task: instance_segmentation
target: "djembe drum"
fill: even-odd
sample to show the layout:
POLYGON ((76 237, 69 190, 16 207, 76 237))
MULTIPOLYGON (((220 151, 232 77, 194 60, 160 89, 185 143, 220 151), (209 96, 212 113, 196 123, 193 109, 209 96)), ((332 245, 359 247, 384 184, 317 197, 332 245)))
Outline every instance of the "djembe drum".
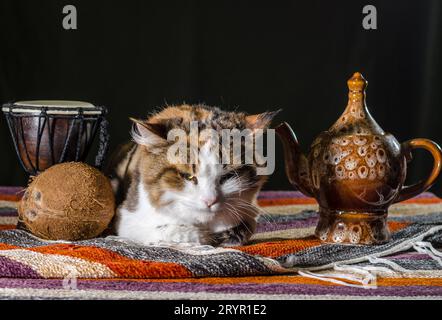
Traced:
POLYGON ((2 110, 6 117, 17 155, 25 171, 31 175, 35 175, 53 165, 59 163, 71 161, 84 161, 92 145, 95 135, 99 130, 99 146, 95 161, 95 166, 101 169, 108 146, 109 136, 107 131, 108 123, 105 118, 107 111, 105 107, 95 106, 89 103, 77 101, 23 101, 3 105, 2 110))

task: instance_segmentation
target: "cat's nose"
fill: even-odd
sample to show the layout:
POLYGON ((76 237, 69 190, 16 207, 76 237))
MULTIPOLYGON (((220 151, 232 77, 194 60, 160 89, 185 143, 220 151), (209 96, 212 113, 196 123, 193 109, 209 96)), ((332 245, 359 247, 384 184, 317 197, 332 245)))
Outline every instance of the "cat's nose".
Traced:
POLYGON ((205 199, 203 200, 204 202, 207 206, 209 208, 211 207, 219 201, 218 197, 213 197, 211 198, 205 199))

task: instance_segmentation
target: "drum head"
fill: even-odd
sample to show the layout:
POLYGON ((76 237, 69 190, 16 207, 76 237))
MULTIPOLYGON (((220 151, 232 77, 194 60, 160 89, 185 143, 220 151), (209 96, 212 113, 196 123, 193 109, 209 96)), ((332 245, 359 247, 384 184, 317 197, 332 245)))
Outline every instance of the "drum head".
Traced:
POLYGON ((81 101, 74 101, 52 100, 35 100, 33 101, 22 101, 16 102, 10 107, 3 107, 2 111, 6 112, 19 113, 35 114, 39 114, 43 108, 47 108, 47 114, 56 115, 76 115, 80 112, 77 110, 81 109, 84 115, 99 115, 103 114, 102 108, 97 107, 90 103, 81 101))

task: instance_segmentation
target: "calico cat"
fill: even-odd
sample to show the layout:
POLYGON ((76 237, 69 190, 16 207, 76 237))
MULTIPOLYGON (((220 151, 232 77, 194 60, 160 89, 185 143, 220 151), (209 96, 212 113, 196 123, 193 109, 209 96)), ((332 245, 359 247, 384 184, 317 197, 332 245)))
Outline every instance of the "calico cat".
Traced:
MULTIPOLYGON (((198 141, 197 163, 171 163, 166 154, 173 141, 167 141, 167 133, 173 129, 180 129, 189 134, 191 123, 197 123, 200 130, 209 128, 219 132, 223 129, 255 130, 268 128, 276 111, 255 115, 248 115, 244 113, 223 111, 218 108, 201 105, 168 106, 143 121, 133 119, 132 142, 121 147, 112 158, 107 170, 116 194, 118 206, 113 228, 117 235, 145 244, 163 242, 180 242, 228 246, 244 244, 254 232, 256 225, 256 219, 260 211, 256 204, 257 194, 266 180, 266 176, 257 175, 257 166, 255 162, 247 164, 238 163, 224 164, 214 161, 217 152, 213 148, 213 142, 209 139, 198 141)), ((188 153, 196 151, 189 146, 188 153)))

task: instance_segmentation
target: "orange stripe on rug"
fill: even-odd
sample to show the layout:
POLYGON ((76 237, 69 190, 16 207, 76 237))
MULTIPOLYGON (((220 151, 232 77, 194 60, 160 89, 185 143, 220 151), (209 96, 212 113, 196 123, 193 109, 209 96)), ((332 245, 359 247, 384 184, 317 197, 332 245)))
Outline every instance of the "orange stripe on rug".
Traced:
POLYGON ((387 223, 389 228, 391 232, 395 232, 403 229, 411 224, 410 222, 402 222, 392 221, 388 221, 387 223))
POLYGON ((0 224, 0 230, 7 230, 16 229, 16 225, 10 225, 4 224, 0 224))
POLYGON ((1 243, 0 244, 0 250, 18 249, 21 249, 22 247, 12 245, 1 243))
MULTIPOLYGON (((270 206, 296 205, 300 205, 317 204, 317 201, 313 198, 305 197, 300 198, 287 198, 265 199, 258 199, 258 204, 263 207, 270 206)), ((400 203, 407 204, 435 204, 442 203, 442 199, 437 197, 432 197, 428 198, 416 198, 410 199, 400 203)))
MULTIPOLYGON (((272 258, 275 258, 287 254, 296 253, 306 249, 320 245, 322 242, 313 235, 305 238, 289 240, 285 240, 268 242, 264 242, 257 244, 235 247, 233 248, 243 252, 254 255, 260 255, 272 258)), ((403 222, 389 221, 388 225, 391 232, 396 232, 406 227, 411 224, 408 222, 403 222)))
POLYGON ((0 201, 6 201, 17 202, 21 200, 22 196, 23 195, 7 194, 0 194, 0 201))
POLYGON ((415 198, 403 201, 402 203, 406 204, 410 203, 419 204, 433 204, 442 203, 442 199, 437 197, 432 197, 430 198, 415 198))
POLYGON ((442 278, 379 278, 377 281, 377 285, 380 286, 442 286, 442 278))
POLYGON ((254 255, 260 255, 272 258, 275 258, 287 254, 294 253, 313 247, 320 245, 322 243, 314 236, 310 236, 305 238, 293 240, 286 240, 271 242, 267 242, 237 247, 233 248, 243 252, 254 255))
POLYGON ((263 207, 267 206, 271 206, 292 205, 302 205, 313 204, 317 204, 316 200, 312 198, 308 198, 307 197, 303 198, 288 198, 268 199, 259 199, 258 201, 258 205, 263 207))
MULTIPOLYGON (((138 282, 161 283, 198 283, 218 285, 243 284, 253 283, 260 284, 290 284, 313 285, 336 286, 341 286, 341 285, 317 279, 295 275, 269 276, 245 277, 227 277, 223 278, 219 277, 205 278, 166 279, 128 279, 120 278, 112 279, 112 281, 125 281, 138 282)), ((377 286, 442 286, 442 278, 379 278, 377 280, 377 286)), ((83 280, 96 281, 110 281, 107 279, 85 279, 83 280)), ((347 281, 351 283, 355 282, 347 281)))
MULTIPOLYGON (((258 284, 289 284, 312 285, 335 286, 341 286, 341 285, 317 279, 316 279, 294 275, 287 276, 268 276, 246 277, 232 277, 222 278, 218 277, 210 278, 196 278, 174 279, 128 279, 120 278, 112 279, 112 281, 148 282, 163 283, 200 283, 218 285, 229 285, 255 283, 258 284)), ((442 286, 442 278, 377 278, 377 285, 381 287, 408 286, 442 286)), ((85 279, 83 280, 96 281, 109 281, 109 279, 85 279)), ((348 280, 348 283, 356 283, 348 280)))
POLYGON ((58 244, 54 245, 35 247, 28 250, 41 253, 62 255, 79 258, 89 261, 103 264, 121 277, 140 278, 160 278, 173 277, 180 278, 191 277, 192 273, 186 268, 179 264, 167 262, 142 261, 125 257, 117 253, 102 248, 81 246, 70 244, 58 244))

